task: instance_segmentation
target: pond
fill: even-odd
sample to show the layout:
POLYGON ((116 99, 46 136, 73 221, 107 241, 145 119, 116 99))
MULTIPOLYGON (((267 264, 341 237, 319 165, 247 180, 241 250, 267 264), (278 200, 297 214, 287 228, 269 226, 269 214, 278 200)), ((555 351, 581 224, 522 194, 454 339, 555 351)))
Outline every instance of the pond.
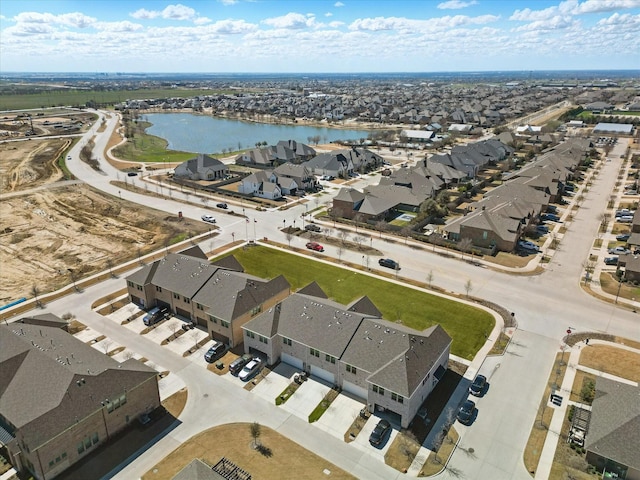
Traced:
POLYGON ((266 141, 268 145, 275 145, 281 140, 294 140, 314 146, 310 138, 318 136, 321 143, 327 143, 339 140, 358 140, 369 137, 369 130, 353 130, 308 126, 266 124, 212 117, 213 116, 186 113, 143 114, 142 119, 153 124, 145 132, 162 138, 168 141, 168 149, 182 151, 198 153, 217 153, 255 147, 255 143, 266 141))

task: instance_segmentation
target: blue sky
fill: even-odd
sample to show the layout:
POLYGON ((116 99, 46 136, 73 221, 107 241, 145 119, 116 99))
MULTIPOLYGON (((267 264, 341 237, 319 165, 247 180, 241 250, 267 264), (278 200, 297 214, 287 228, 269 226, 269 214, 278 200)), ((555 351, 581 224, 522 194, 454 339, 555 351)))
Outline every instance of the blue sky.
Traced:
POLYGON ((2 0, 0 11, 0 71, 103 72, 419 72, 456 71, 592 69, 640 69, 640 0, 341 0, 187 0, 181 1, 129 0, 2 0))

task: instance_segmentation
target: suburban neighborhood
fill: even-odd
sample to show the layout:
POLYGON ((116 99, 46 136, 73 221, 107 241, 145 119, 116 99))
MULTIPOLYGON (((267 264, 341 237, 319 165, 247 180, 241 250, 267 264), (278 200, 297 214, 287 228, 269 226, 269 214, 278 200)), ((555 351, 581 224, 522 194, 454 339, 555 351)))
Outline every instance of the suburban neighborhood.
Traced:
MULTIPOLYGON (((76 253, 65 268, 48 268, 48 274, 65 281, 54 289, 27 282, 22 299, 8 296, 2 311, 0 362, 0 478, 212 478, 283 478, 281 468, 299 469, 301 478, 404 478, 427 477, 491 479, 640 478, 640 391, 637 283, 640 278, 640 154, 637 105, 640 95, 637 83, 556 81, 508 82, 461 87, 447 83, 405 83, 396 90, 338 79, 332 82, 309 81, 301 89, 285 82, 263 92, 129 100, 82 111, 88 115, 55 156, 74 177, 56 188, 78 190, 82 182, 109 199, 106 207, 96 201, 36 203, 39 185, 11 183, 2 200, 12 212, 21 198, 25 225, 40 219, 63 225, 67 221, 47 205, 63 203, 93 215, 84 225, 74 224, 66 240, 41 249, 42 263, 96 225, 115 232, 127 257, 112 259, 108 248, 87 237, 83 242, 100 254, 76 253), (176 110, 269 123, 378 124, 369 137, 335 142, 286 138, 270 145, 260 140, 225 152, 185 152, 178 161, 125 159, 123 145, 152 143, 136 118, 150 112, 176 110), (134 211, 126 227, 114 222, 126 211, 134 211), (102 262, 89 272, 80 268, 99 257, 102 262)), ((6 150, 53 140, 52 117, 77 114, 56 108, 13 121, 30 128, 0 144, 6 150)), ((19 260, 43 227, 23 232, 17 222, 4 226, 8 251, 19 260)))

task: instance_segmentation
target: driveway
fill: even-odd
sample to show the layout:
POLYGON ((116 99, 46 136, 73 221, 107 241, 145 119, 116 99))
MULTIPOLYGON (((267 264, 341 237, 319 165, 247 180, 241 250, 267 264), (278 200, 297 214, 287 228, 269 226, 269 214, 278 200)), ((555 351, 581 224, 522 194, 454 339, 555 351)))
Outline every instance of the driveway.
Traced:
POLYGON ((309 378, 303 382, 287 402, 280 407, 304 420, 308 421, 308 416, 316 407, 330 390, 330 386, 319 381, 313 378, 309 378))
MULTIPOLYGON (((283 362, 281 362, 252 389, 252 393, 264 399, 269 402, 275 402, 276 397, 281 394, 288 385, 293 381, 293 376, 300 370, 283 362)), ((230 374, 226 374, 230 380, 234 380, 243 385, 243 382, 230 374)), ((297 393, 284 404, 291 401, 297 393)))
POLYGON ((345 434, 352 424, 355 418, 359 416, 360 411, 365 405, 364 401, 358 400, 347 395, 340 393, 330 406, 315 424, 319 428, 331 434, 340 439, 343 439, 345 434))
POLYGON ((374 447, 369 442, 369 438, 376 425, 382 419, 375 415, 371 415, 361 431, 356 438, 350 445, 356 446, 359 449, 366 452, 378 461, 385 462, 384 457, 390 446, 398 433, 397 427, 392 422, 392 430, 386 442, 380 447, 374 447))

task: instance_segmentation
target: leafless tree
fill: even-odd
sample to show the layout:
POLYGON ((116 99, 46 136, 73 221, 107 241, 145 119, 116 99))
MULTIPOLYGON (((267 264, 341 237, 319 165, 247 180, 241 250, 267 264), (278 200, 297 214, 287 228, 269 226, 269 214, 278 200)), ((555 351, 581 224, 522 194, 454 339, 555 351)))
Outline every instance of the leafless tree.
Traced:
POLYGON ((465 284, 464 288, 465 288, 467 298, 468 298, 473 288, 472 282, 469 278, 465 284))
POLYGON ((469 252, 473 246, 473 242, 471 238, 466 237, 461 239, 459 243, 459 247, 462 253, 462 259, 464 259, 464 254, 469 252))
POLYGON ((364 220, 364 216, 361 214, 359 213, 354 216, 354 221, 356 229, 356 233, 358 233, 358 227, 360 223, 364 220))
POLYGON ((34 284, 33 286, 32 284, 31 292, 35 300, 36 306, 40 308, 42 305, 38 297, 39 293, 39 291, 38 287, 34 284))
POLYGON ((409 236, 411 235, 412 231, 411 227, 408 224, 401 229, 401 233, 405 238, 405 245, 407 244, 409 236))
POLYGON ((379 232, 380 236, 380 238, 382 238, 382 234, 387 228, 387 223, 381 220, 375 223, 376 228, 379 232))
POLYGON ((112 341, 106 339, 101 342, 101 347, 103 350, 106 355, 109 351, 110 346, 112 345, 112 341))
POLYGON ((293 238, 293 234, 289 231, 287 231, 286 236, 287 242, 288 240, 289 247, 291 247, 291 241, 293 238))
POLYGON ((434 274, 432 270, 430 270, 426 277, 426 279, 429 285, 429 287, 432 287, 432 283, 434 278, 434 274))
POLYGON ((342 245, 338 245, 336 248, 336 251, 338 255, 339 259, 339 261, 341 261, 341 257, 344 252, 344 247, 342 245))
POLYGON ((328 227, 325 227, 323 230, 323 232, 325 236, 325 238, 329 238, 332 232, 332 229, 328 227))
POLYGON ((363 249, 362 248, 362 243, 363 243, 365 239, 364 237, 359 235, 355 235, 353 238, 353 240, 357 245, 359 250, 363 249))
POLYGON ((177 322, 173 322, 169 324, 169 327, 172 332, 172 334, 171 338, 174 339, 176 338, 176 333, 178 329, 180 327, 177 322))
POLYGON ((346 245, 348 236, 348 232, 344 230, 340 230, 338 233, 338 237, 341 241, 342 246, 346 245))
POLYGON ((194 350, 197 350, 198 346, 198 341, 199 333, 198 335, 199 330, 195 328, 191 331, 191 337, 194 342, 194 350))

